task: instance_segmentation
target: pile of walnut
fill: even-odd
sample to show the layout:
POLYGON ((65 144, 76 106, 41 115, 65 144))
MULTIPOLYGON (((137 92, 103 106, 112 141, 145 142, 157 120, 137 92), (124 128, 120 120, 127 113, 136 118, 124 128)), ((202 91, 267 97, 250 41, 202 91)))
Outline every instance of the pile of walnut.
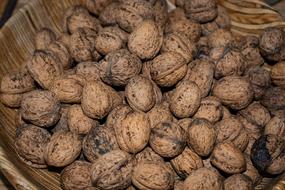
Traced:
POLYGON ((69 8, 63 18, 63 33, 57 35, 48 29, 42 29, 35 37, 35 50, 31 59, 19 72, 5 75, 1 83, 1 102, 10 107, 19 108, 20 124, 16 132, 15 147, 20 159, 25 163, 36 168, 61 167, 61 185, 64 190, 89 189, 118 190, 122 189, 179 190, 248 190, 259 184, 264 175, 274 176, 285 171, 285 61, 285 36, 282 30, 275 28, 267 28, 259 37, 249 36, 243 37, 234 35, 229 31, 230 21, 226 11, 217 6, 216 0, 177 0, 175 4, 178 8, 168 14, 166 0, 88 0, 85 5, 69 8))

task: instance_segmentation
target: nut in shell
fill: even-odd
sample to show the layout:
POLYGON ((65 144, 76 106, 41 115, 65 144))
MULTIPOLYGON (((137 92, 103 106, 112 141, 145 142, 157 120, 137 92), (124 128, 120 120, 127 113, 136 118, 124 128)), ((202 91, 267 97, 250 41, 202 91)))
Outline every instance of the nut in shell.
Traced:
POLYGON ((136 164, 134 165, 136 165, 142 162, 160 162, 164 163, 164 161, 162 157, 153 151, 150 147, 147 147, 140 152, 135 155, 135 160, 134 160, 136 164))
POLYGON ((224 182, 224 186, 225 190, 249 190, 253 189, 253 184, 250 178, 245 175, 241 174, 236 174, 227 178, 224 182))
POLYGON ((94 81, 101 80, 100 77, 100 75, 97 63, 95 62, 82 62, 78 64, 77 64, 75 68, 75 73, 84 77, 86 81, 94 81))
POLYGON ((88 10, 90 12, 96 15, 99 15, 104 9, 105 8, 111 3, 112 3, 112 0, 87 0, 86 3, 86 7, 88 10))
POLYGON ((12 94, 4 93, 0 93, 0 99, 1 103, 5 105, 6 106, 13 108, 17 108, 21 106, 21 103, 23 94, 12 94))
POLYGON ((35 43, 35 48, 38 50, 42 50, 47 48, 49 44, 51 44, 54 40, 55 42, 56 37, 55 33, 51 30, 47 28, 42 28, 41 30, 37 32, 34 39, 35 43))
POLYGON ((132 111, 132 109, 127 105, 121 104, 123 105, 120 105, 116 107, 109 113, 106 121, 106 125, 109 127, 113 128, 115 127, 115 123, 118 121, 124 119, 126 115, 132 111))
POLYGON ((149 119, 151 128, 154 128, 158 123, 162 122, 171 121, 173 120, 173 116, 169 108, 165 103, 161 103, 154 106, 151 110, 147 112, 147 115, 149 119))
POLYGON ((71 67, 72 65, 72 59, 69 53, 69 51, 67 47, 63 42, 59 41, 54 41, 53 43, 49 44, 50 45, 46 48, 51 51, 57 56, 59 60, 61 65, 62 65, 64 69, 67 69, 71 67))
POLYGON ((102 10, 99 15, 99 20, 102 22, 100 23, 104 26, 117 24, 116 23, 116 17, 119 5, 119 3, 117 2, 113 2, 111 3, 102 10))

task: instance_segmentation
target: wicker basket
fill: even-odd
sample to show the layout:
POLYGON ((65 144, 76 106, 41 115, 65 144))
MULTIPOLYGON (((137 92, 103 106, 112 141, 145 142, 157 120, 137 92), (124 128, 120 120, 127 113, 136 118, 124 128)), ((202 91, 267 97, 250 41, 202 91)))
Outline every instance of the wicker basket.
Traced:
MULTIPOLYGON (((33 37, 36 31, 45 26, 50 28, 59 34, 62 18, 62 14, 66 8, 76 4, 84 3, 83 0, 31 0, 30 3, 18 11, 2 29, 0 32, 0 79, 5 73, 17 70, 30 58, 34 49, 33 44, 33 37)), ((33 169, 22 163, 18 158, 14 150, 13 141, 18 123, 17 115, 17 111, 8 108, 0 104, 0 167, 3 173, 15 188, 28 190, 32 189, 51 190, 60 189, 59 174, 55 171, 51 171, 44 169, 33 169)), ((285 27, 285 23, 279 14, 266 4, 259 0, 220 0, 220 5, 225 7, 230 14, 232 21, 232 31, 236 33, 243 34, 249 33, 253 34, 257 34, 263 29, 270 26, 276 26, 285 27)), ((285 190, 285 175, 271 179, 266 177, 256 189, 264 189, 285 190)))

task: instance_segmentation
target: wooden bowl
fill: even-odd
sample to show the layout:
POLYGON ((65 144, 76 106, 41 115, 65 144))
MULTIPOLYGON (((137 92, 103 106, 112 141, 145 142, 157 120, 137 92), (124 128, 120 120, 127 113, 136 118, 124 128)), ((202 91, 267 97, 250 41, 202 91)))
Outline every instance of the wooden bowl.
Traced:
MULTIPOLYGON (((61 29, 62 15, 65 9, 73 5, 84 3, 84 0, 31 0, 28 4, 18 11, 0 31, 0 80, 6 73, 18 70, 25 62, 29 61, 34 49, 33 41, 33 37, 38 30, 43 27, 48 27, 52 29, 57 33, 60 33, 61 29)), ((17 110, 8 108, 0 104, 0 169, 14 187, 17 189, 31 190, 29 189, 53 190, 60 189, 59 175, 56 171, 52 171, 45 169, 35 169, 26 165, 19 160, 14 148, 14 143, 13 143, 18 122, 17 110)), ((276 26, 285 27, 285 23, 279 14, 266 4, 259 0, 219 0, 220 5, 226 8, 229 13, 232 20, 232 31, 242 35, 250 33, 256 35, 263 29, 270 26, 276 26)), ((282 175, 273 179, 265 178, 255 189, 264 189, 285 190, 285 176, 282 175)))

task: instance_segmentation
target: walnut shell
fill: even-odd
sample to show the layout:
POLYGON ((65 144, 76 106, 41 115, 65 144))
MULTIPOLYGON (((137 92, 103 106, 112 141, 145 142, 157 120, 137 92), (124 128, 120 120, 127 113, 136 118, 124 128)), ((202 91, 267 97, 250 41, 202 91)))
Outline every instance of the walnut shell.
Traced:
POLYGON ((90 15, 89 14, 88 10, 85 7, 78 5, 70 7, 66 10, 63 16, 62 24, 62 28, 64 33, 69 33, 68 29, 68 25, 67 20, 68 22, 68 17, 69 17, 73 14, 79 15, 80 14, 90 15))
POLYGON ((224 186, 225 190, 252 190, 253 188, 253 184, 250 178, 245 175, 241 174, 236 174, 227 178, 224 182, 224 186))
POLYGON ((186 137, 187 137, 185 132, 180 126, 173 122, 167 121, 169 122, 162 122, 158 124, 153 128, 151 129, 150 140, 149 138, 149 143, 152 149, 161 156, 166 157, 173 157, 178 155, 182 152, 186 145, 186 137))
POLYGON ((222 106, 222 109, 223 115, 222 119, 230 118, 232 115, 228 108, 227 108, 224 106, 222 106))
POLYGON ((169 87, 174 85, 180 80, 184 77, 187 71, 187 67, 186 62, 182 56, 173 52, 166 52, 159 55, 155 58, 153 60, 151 65, 150 72, 152 79, 159 85, 163 87, 169 87))
POLYGON ((231 32, 227 30, 223 29, 218 29, 211 33, 208 37, 208 43, 211 48, 228 47, 233 41, 233 37, 231 32))
POLYGON ((194 0, 190 1, 185 1, 184 8, 185 12, 187 17, 197 21, 198 22, 203 23, 208 22, 214 20, 217 16, 218 15, 217 2, 216 0, 194 0))
POLYGON ((96 81, 101 80, 100 77, 100 75, 97 63, 95 62, 82 62, 78 64, 77 64, 75 68, 75 70, 76 74, 80 75, 84 77, 86 81, 96 81))
POLYGON ((196 56, 197 50, 196 44, 190 41, 189 40, 186 36, 178 32, 174 33, 165 34, 167 35, 164 37, 163 44, 161 48, 161 52, 166 52, 170 51, 175 52, 179 54, 185 59, 187 63, 191 62, 194 58, 196 56))
POLYGON ((269 120, 269 121, 266 125, 263 132, 264 135, 275 135, 280 141, 285 140, 284 136, 285 134, 285 118, 283 117, 276 116, 269 120))
POLYGON ((219 99, 213 96, 209 96, 207 97, 202 99, 201 102, 200 106, 198 109, 198 110, 193 117, 194 118, 202 118, 206 119, 212 123, 214 123, 213 124, 217 122, 222 118, 223 114, 223 110, 222 105, 219 99))
POLYGON ((83 147, 82 145, 84 155, 85 155, 88 160, 94 163, 96 160, 105 154, 112 151, 113 150, 119 149, 115 136, 115 133, 113 128, 106 126, 98 126, 91 128, 83 140, 83 147))
POLYGON ((119 190, 124 189, 131 185, 131 179, 133 167, 133 162, 130 154, 120 150, 113 150, 99 158, 93 163, 91 170, 91 178, 94 186, 99 188, 100 189, 104 189, 108 190, 117 189, 119 190))
POLYGON ((285 62, 280 62, 272 66, 271 70, 270 71, 271 78, 273 83, 278 86, 284 87, 285 85, 285 80, 284 76, 285 72, 285 62))
POLYGON ((285 107, 285 89, 278 87, 271 87, 269 88, 268 88, 260 101, 262 105, 266 107, 267 109, 272 110, 284 109, 285 107))
POLYGON ((149 119, 150 123, 150 127, 153 128, 159 123, 168 121, 172 121, 173 120, 173 116, 169 108, 165 103, 161 103, 154 106, 151 110, 147 112, 147 115, 149 119))
POLYGON ((116 20, 118 25, 123 29, 128 32, 132 32, 142 21, 147 19, 151 19, 154 17, 153 8, 150 2, 137 0, 125 0, 120 2, 120 4, 118 8, 116 20))
POLYGON ((89 117, 95 119, 101 119, 105 117, 112 110, 114 101, 112 94, 109 92, 114 91, 113 93, 117 93, 111 87, 99 81, 91 81, 85 85, 83 89, 81 103, 82 109, 84 113, 85 114, 89 117))
POLYGON ((52 52, 47 50, 36 50, 33 55, 32 61, 28 62, 27 67, 29 71, 29 72, 33 78, 41 87, 45 89, 49 89, 51 86, 54 80, 60 76, 63 72, 63 68, 59 61, 58 57, 52 52))
POLYGON ((136 165, 142 162, 162 162, 162 163, 164 162, 163 158, 153 151, 150 147, 147 147, 145 148, 140 152, 136 154, 134 159, 135 165, 136 165))
POLYGON ((125 95, 130 106, 131 107, 135 110, 137 110, 145 112, 149 111, 155 104, 156 103, 156 99, 154 91, 153 84, 150 80, 145 78, 141 76, 136 76, 132 78, 131 78, 125 88, 125 95))
POLYGON ((69 131, 68 120, 68 115, 69 107, 71 106, 67 105, 69 106, 65 105, 62 105, 60 109, 60 114, 61 116, 59 120, 56 124, 51 130, 52 133, 55 133, 61 131, 67 131, 65 132, 69 131))
POLYGON ((14 141, 15 147, 15 149, 20 159, 26 164, 36 168, 43 168, 47 167, 44 158, 44 150, 51 137, 50 133, 46 130, 33 125, 25 125, 18 128, 17 127, 15 142, 14 141))
POLYGON ((51 51, 57 56, 59 60, 61 65, 62 65, 64 69, 68 69, 68 68, 72 67, 72 60, 71 56, 67 47, 63 42, 59 41, 54 41, 54 42, 48 45, 47 49, 51 51))
POLYGON ((86 3, 86 7, 88 10, 90 12, 96 15, 98 15, 111 3, 112 3, 113 0, 87 0, 86 3))
POLYGON ((246 164, 244 156, 242 153, 233 143, 229 142, 224 142, 216 145, 211 155, 211 163, 216 167, 225 172, 229 174, 234 174, 243 172, 246 168, 246 164))
POLYGON ((188 64, 188 68, 187 73, 183 79, 183 81, 188 81, 188 80, 196 83, 200 89, 201 91, 201 97, 204 97, 208 95, 211 88, 213 82, 214 70, 214 64, 211 62, 207 60, 203 59, 197 59, 188 64))
POLYGON ((54 94, 48 91, 42 90, 35 90, 24 94, 22 99, 20 112, 23 118, 28 121, 38 126, 45 127, 49 127, 53 125, 59 120, 60 116, 59 111, 60 109, 60 105, 54 94))
POLYGON ((55 33, 51 30, 47 28, 42 28, 41 30, 37 32, 34 38, 35 43, 35 47, 37 50, 41 50, 46 49, 49 45, 50 44, 54 41, 55 41, 56 37, 55 33))
POLYGON ((175 116, 179 118, 184 118, 189 117, 195 114, 195 113, 198 109, 200 105, 201 99, 201 92, 199 88, 194 82, 188 81, 184 81, 180 83, 179 84, 174 91, 173 95, 170 100, 170 109, 175 116))
POLYGON ((158 26, 163 29, 164 28, 166 23, 168 19, 168 5, 166 0, 155 0, 154 4, 153 2, 154 19, 158 26))
POLYGON ((218 190, 223 189, 223 184, 222 179, 217 173, 212 170, 208 168, 202 167, 204 168, 200 168, 194 171, 188 176, 184 182, 183 187, 184 190, 207 190, 205 189, 218 190))
POLYGON ((149 139, 150 133, 150 124, 147 115, 141 112, 131 111, 125 115, 125 117, 120 120, 117 120, 117 121, 114 126, 116 137, 118 144, 122 150, 132 153, 136 153, 142 150, 147 144, 149 139))
POLYGON ((185 118, 178 120, 176 123, 186 131, 187 131, 189 127, 194 119, 190 118, 185 118))
POLYGON ((140 59, 135 55, 131 53, 127 50, 126 49, 122 49, 110 53, 99 63, 99 67, 101 78, 105 83, 111 84, 115 86, 125 86, 131 78, 139 74, 141 70, 142 65, 140 59))
POLYGON ((216 132, 212 124, 208 121, 204 119, 194 119, 188 128, 187 135, 188 133, 188 146, 192 148, 199 156, 208 156, 212 151, 213 150, 216 139, 216 132))
POLYGON ((0 99, 1 103, 5 105, 6 106, 13 108, 17 108, 21 106, 21 102, 22 100, 23 94, 12 94, 4 93, 0 93, 0 99))
POLYGON ((119 2, 113 2, 111 3, 102 10, 99 15, 99 20, 102 22, 100 23, 104 26, 117 24, 116 23, 116 18, 118 13, 117 13, 119 5, 119 2))
POLYGON ((106 126, 113 128, 114 128, 115 123, 119 120, 122 120, 126 115, 132 111, 132 109, 127 105, 120 105, 116 107, 108 114, 108 116, 106 122, 106 126))
POLYGON ((135 186, 139 189, 146 189, 165 190, 169 190, 173 188, 174 184, 174 178, 171 172, 166 164, 159 162, 142 162, 137 165, 134 169, 132 177, 132 182, 134 186, 135 186))
POLYGON ((60 181, 63 189, 66 190, 75 190, 84 189, 92 185, 91 182, 90 173, 91 163, 84 161, 75 161, 70 165, 64 168, 61 173, 60 176, 60 181))
POLYGON ((186 178, 187 178, 189 174, 190 174, 194 171, 204 166, 202 160, 195 152, 188 148, 185 148, 185 149, 181 154, 174 158, 170 161, 172 166, 179 176, 185 179, 186 178))
POLYGON ((242 109, 248 106, 251 102, 253 98, 253 94, 251 86, 249 82, 245 79, 241 77, 237 76, 228 76, 219 80, 214 86, 213 91, 213 95, 219 98, 224 105, 228 106, 233 109, 237 110, 242 109))
POLYGON ((133 31, 130 35, 128 41, 128 49, 129 49, 131 53, 135 54, 141 59, 150 59, 154 58, 159 51, 162 45, 163 41, 163 32, 156 24, 153 20, 145 20, 140 23, 133 31))
POLYGON ((245 154, 246 166, 246 171, 241 174, 248 176, 246 177, 249 177, 252 181, 253 185, 257 185, 262 180, 262 176, 259 174, 258 170, 254 167, 250 158, 250 156, 245 154))
POLYGON ((54 133, 52 136, 50 140, 46 146, 44 152, 44 157, 47 164, 47 165, 51 166, 60 167, 66 166, 72 163, 80 154, 82 145, 80 136, 71 132, 70 132, 60 131, 62 132, 54 133))
POLYGON ((284 149, 283 151, 278 157, 274 159, 271 165, 267 168, 266 172, 273 175, 277 175, 283 173, 285 170, 285 158, 284 149))
POLYGON ((84 114, 80 105, 74 105, 70 106, 68 111, 67 120, 68 126, 70 131, 77 134, 81 135, 82 134, 87 134, 94 126, 95 128, 98 123, 96 121, 88 117, 84 114))

